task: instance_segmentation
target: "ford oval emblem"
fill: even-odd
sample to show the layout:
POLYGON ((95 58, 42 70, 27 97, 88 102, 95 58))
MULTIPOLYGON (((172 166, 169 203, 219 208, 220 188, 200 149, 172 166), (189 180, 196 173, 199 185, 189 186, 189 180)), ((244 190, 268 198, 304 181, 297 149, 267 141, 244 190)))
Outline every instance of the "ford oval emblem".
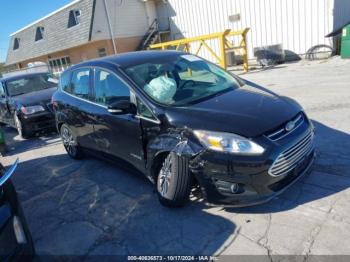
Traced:
POLYGON ((288 132, 294 129, 295 128, 295 124, 292 120, 291 122, 288 122, 285 127, 285 130, 288 132))

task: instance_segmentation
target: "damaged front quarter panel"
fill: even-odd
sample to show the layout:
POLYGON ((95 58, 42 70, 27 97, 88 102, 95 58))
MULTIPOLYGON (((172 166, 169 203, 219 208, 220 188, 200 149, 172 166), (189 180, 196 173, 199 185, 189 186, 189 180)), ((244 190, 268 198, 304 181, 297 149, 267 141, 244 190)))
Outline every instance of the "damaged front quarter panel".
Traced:
POLYGON ((200 144, 199 140, 198 143, 191 130, 187 128, 182 129, 170 128, 166 132, 159 135, 149 142, 147 146, 147 168, 149 176, 153 183, 155 183, 158 172, 163 162, 167 155, 171 152, 175 152, 177 155, 187 157, 190 159, 190 168, 191 166, 191 160, 193 159, 203 151, 204 151, 204 147, 200 144))

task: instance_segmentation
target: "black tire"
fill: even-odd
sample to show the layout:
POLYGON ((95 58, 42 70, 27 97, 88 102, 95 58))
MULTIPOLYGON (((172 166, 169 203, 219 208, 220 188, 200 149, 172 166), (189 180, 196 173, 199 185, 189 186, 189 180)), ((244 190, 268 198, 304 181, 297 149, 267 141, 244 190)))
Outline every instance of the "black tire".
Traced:
POLYGON ((33 132, 28 131, 23 125, 21 121, 18 117, 16 113, 14 116, 15 129, 16 128, 18 133, 21 138, 26 139, 27 139, 33 136, 33 132))
POLYGON ((64 124, 63 124, 60 129, 60 135, 64 146, 69 156, 74 159, 82 159, 83 157, 83 153, 81 148, 76 141, 76 139, 68 125, 64 124))
POLYGON ((163 163, 162 167, 159 172, 157 180, 157 191, 160 203, 165 206, 170 207, 179 207, 183 206, 187 203, 189 199, 192 182, 192 175, 189 171, 189 163, 188 158, 180 156, 173 152, 171 152, 166 158, 163 163))

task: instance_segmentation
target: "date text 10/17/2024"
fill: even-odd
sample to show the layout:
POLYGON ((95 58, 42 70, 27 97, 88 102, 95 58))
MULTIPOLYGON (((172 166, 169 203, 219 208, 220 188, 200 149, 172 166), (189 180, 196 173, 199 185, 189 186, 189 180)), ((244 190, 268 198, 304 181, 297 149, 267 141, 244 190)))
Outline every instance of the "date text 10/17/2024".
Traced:
POLYGON ((127 257, 128 261, 214 261, 218 260, 218 258, 213 256, 129 256, 127 257))

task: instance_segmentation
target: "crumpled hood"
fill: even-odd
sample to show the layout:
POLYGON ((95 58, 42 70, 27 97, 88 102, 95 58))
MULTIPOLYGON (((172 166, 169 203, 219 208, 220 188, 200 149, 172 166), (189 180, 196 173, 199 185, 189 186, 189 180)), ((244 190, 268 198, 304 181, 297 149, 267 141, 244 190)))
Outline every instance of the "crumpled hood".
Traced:
POLYGON ((293 118, 301 110, 299 105, 291 100, 283 98, 265 89, 247 81, 245 86, 225 93, 205 101, 186 107, 171 108, 166 112, 171 125, 186 127, 193 129, 227 132, 238 134, 247 137, 256 137, 265 133, 270 130, 272 130, 283 123, 293 118))
POLYGON ((26 106, 36 105, 40 105, 48 103, 50 101, 53 94, 57 89, 57 87, 53 87, 53 88, 46 89, 25 94, 13 97, 11 99, 17 103, 15 104, 26 106))

